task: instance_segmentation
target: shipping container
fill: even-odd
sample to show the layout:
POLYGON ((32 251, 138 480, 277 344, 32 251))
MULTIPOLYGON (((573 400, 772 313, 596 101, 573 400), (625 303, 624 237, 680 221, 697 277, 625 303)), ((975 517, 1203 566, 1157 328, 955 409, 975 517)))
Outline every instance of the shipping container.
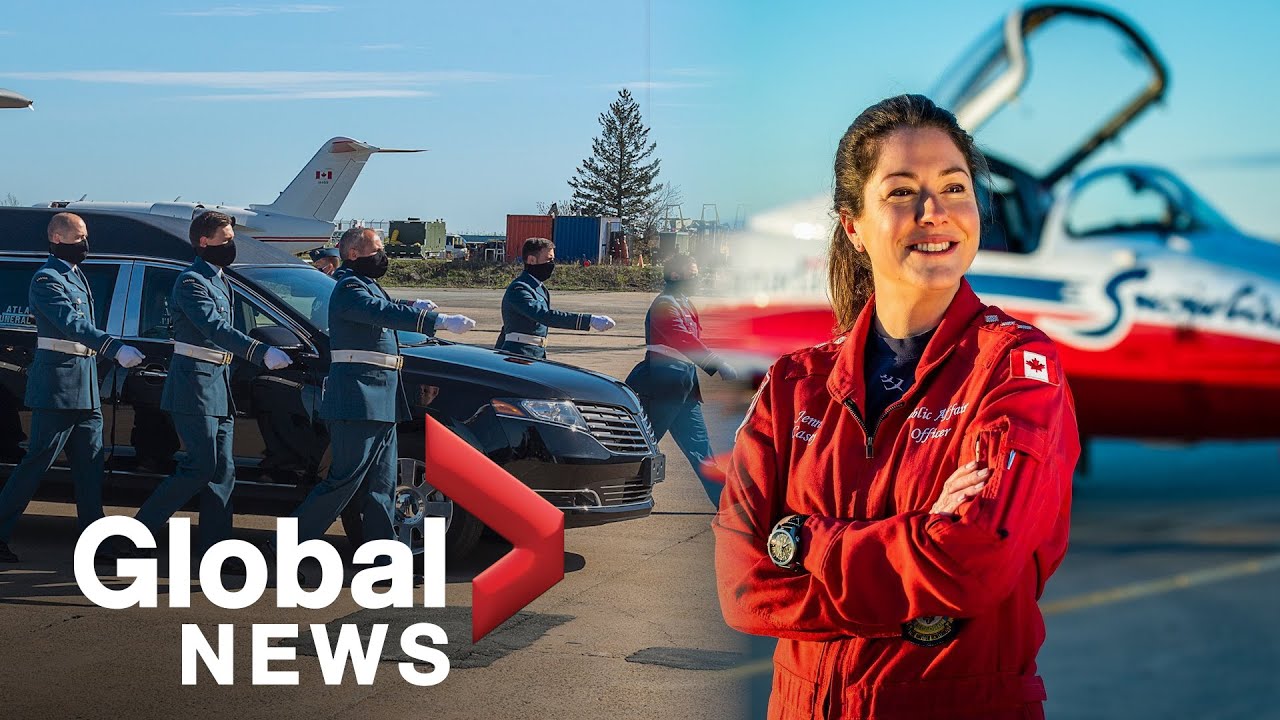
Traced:
POLYGON ((555 244, 555 256, 558 263, 576 263, 587 260, 594 264, 600 261, 600 217, 560 216, 554 219, 553 240, 555 244))
POLYGON ((506 258, 508 262, 523 262, 521 253, 524 241, 533 237, 541 237, 553 240, 553 217, 545 215, 507 215, 506 258))

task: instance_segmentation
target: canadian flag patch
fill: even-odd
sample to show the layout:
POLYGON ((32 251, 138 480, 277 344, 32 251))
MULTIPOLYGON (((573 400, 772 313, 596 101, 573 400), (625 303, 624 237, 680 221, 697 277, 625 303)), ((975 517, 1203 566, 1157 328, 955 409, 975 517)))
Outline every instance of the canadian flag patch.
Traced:
POLYGON ((1016 378, 1027 378, 1053 385, 1059 385, 1059 367, 1043 355, 1025 350, 1015 350, 1011 355, 1012 371, 1012 376, 1016 378))

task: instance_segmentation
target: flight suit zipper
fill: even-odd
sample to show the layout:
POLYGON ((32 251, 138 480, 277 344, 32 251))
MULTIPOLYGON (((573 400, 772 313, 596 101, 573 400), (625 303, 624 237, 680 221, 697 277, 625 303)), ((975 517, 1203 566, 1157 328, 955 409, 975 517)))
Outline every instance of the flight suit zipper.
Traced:
MULTIPOLYGON (((865 447, 867 459, 873 459, 874 455, 874 444, 875 430, 869 430, 856 405, 852 399, 846 399, 842 403, 849 411, 853 416, 863 431, 866 438, 866 443, 865 447)), ((875 427, 876 430, 884 420, 887 415, 898 407, 904 404, 904 400, 900 399, 886 407, 877 420, 875 427)))

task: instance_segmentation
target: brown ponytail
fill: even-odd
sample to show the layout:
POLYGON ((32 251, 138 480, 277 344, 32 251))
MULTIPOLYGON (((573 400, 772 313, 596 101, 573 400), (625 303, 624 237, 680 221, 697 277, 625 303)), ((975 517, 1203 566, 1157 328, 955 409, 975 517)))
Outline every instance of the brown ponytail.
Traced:
POLYGON ((856 251, 843 226, 838 221, 834 229, 828 255, 828 291, 839 329, 841 333, 847 332, 854 324, 859 313, 873 293, 873 281, 870 262, 866 253, 856 251))

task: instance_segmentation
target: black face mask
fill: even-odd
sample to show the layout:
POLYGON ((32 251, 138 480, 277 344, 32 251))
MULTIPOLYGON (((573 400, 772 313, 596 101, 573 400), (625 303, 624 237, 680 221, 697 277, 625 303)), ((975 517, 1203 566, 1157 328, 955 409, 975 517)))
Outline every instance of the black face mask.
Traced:
POLYGON ((233 263, 236 257, 236 247, 233 239, 221 245, 207 246, 199 249, 200 256, 207 262, 213 265, 221 267, 226 267, 233 263))
POLYGON ((536 279, 544 283, 553 273, 555 266, 554 260, 539 264, 532 264, 526 263, 525 270, 536 279))
POLYGON ((387 271, 389 264, 389 259, 384 250, 379 250, 373 255, 357 258, 346 263, 356 273, 370 279, 376 279, 382 277, 387 271))
POLYGON ((666 279, 666 286, 668 291, 680 295, 687 295, 693 292, 696 292, 698 280, 696 276, 685 279, 666 279))
POLYGON ((88 256, 88 240, 82 240, 82 241, 70 244, 49 242, 49 251, 53 256, 73 265, 77 265, 83 261, 88 256))

